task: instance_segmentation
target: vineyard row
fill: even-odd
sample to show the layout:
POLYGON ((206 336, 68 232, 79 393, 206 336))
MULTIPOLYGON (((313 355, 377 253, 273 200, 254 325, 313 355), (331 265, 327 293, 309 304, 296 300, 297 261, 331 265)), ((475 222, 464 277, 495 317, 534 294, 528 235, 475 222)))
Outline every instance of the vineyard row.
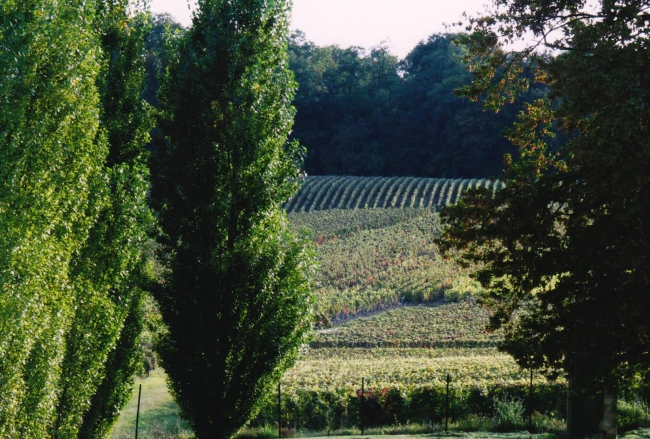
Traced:
POLYGON ((463 191, 468 189, 481 187, 494 192, 503 187, 503 183, 486 179, 441 179, 410 177, 364 177, 342 176, 309 176, 305 181, 300 191, 286 203, 285 208, 287 212, 305 212, 335 209, 396 208, 434 208, 457 202, 463 191))

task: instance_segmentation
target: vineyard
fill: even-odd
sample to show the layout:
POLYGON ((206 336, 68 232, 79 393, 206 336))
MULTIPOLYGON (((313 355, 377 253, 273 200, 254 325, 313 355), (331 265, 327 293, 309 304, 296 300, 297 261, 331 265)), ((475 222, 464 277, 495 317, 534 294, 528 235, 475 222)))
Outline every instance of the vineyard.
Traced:
POLYGON ((477 286, 453 262, 444 260, 440 255, 434 241, 440 230, 438 214, 427 208, 413 209, 384 209, 334 210, 294 213, 289 214, 290 223, 298 230, 309 229, 317 246, 320 269, 317 281, 317 312, 321 326, 327 326, 333 321, 340 321, 356 315, 394 307, 406 303, 417 303, 437 301, 459 290, 466 291, 477 286))
MULTIPOLYGON (((294 365, 281 379, 281 422, 288 435, 303 431, 348 431, 363 424, 369 427, 404 425, 440 426, 444 421, 447 381, 449 375, 449 419, 456 429, 503 429, 497 420, 497 404, 510 404, 517 410, 530 403, 536 413, 533 422, 538 431, 561 431, 566 407, 566 382, 550 382, 536 371, 533 376, 534 393, 531 401, 529 393, 530 371, 520 368, 511 357, 496 350, 503 334, 487 331, 488 313, 475 303, 481 287, 453 263, 442 258, 435 244, 441 226, 437 212, 429 207, 405 207, 398 209, 334 209, 288 212, 288 219, 293 230, 310 236, 316 247, 320 267, 316 287, 317 329, 294 365)), ((277 389, 272 389, 249 427, 262 428, 278 424, 277 389)))
MULTIPOLYGON (((300 430, 340 429, 363 422, 367 425, 391 425, 410 422, 440 423, 443 415, 442 405, 448 373, 451 380, 451 418, 456 421, 477 416, 492 419, 496 403, 501 400, 526 401, 531 371, 520 368, 512 358, 496 350, 503 334, 487 331, 488 315, 474 300, 481 287, 452 262, 442 259, 435 244, 441 225, 435 207, 456 200, 465 188, 494 184, 488 181, 411 179, 405 178, 309 177, 302 191, 287 205, 289 222, 294 230, 309 234, 316 245, 320 268, 317 280, 317 303, 318 329, 297 363, 282 379, 284 428, 300 430), (365 386, 364 401, 374 408, 364 413, 359 401, 362 378, 365 386)), ((537 372, 532 379, 537 391, 535 401, 538 418, 557 426, 562 424, 566 390, 563 381, 551 383, 537 372)), ((277 421, 277 395, 273 392, 252 425, 262 426, 277 421)))
POLYGON ((468 348, 495 347, 501 338, 500 334, 487 332, 488 316, 486 311, 470 302, 459 303, 447 303, 434 306, 418 306, 395 309, 363 319, 357 319, 329 329, 319 331, 310 345, 313 348, 336 347, 355 348, 353 347, 374 348, 390 347, 395 348, 468 348))
POLYGON ((335 209, 340 210, 390 208, 437 208, 457 201, 463 192, 468 189, 481 187, 494 192, 503 187, 503 183, 487 179, 440 179, 409 177, 391 177, 311 176, 306 178, 301 190, 290 200, 286 203, 285 208, 287 212, 308 212, 335 209))

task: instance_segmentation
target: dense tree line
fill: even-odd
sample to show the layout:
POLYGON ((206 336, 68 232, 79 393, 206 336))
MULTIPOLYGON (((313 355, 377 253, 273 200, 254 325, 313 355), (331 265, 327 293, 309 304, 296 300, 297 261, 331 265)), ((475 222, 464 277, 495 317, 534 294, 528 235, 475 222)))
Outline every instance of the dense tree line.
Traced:
POLYGON ((133 373, 137 368, 137 339, 141 326, 140 304, 146 272, 144 245, 152 217, 146 202, 148 171, 143 151, 151 125, 146 106, 142 102, 144 67, 141 57, 147 21, 141 13, 127 14, 127 1, 101 2, 61 2, 42 0, 31 2, 3 2, 0 8, 0 77, 0 218, 2 234, 0 250, 0 436, 10 438, 43 438, 106 437, 130 394, 133 373))
POLYGON ((310 280, 313 269, 309 251, 302 240, 289 234, 281 205, 299 186, 302 150, 296 142, 286 142, 294 114, 290 102, 294 87, 286 58, 287 1, 203 1, 191 33, 164 32, 147 12, 127 0, 55 1, 9 1, 0 3, 0 289, 0 436, 4 438, 108 438, 121 410, 132 394, 133 375, 141 368, 140 340, 146 287, 157 293, 168 328, 161 348, 178 401, 199 437, 229 437, 249 418, 263 392, 292 361, 310 325, 310 280), (161 70, 170 64, 159 111, 154 113, 146 102, 146 70, 161 70), (157 117, 162 131, 155 154, 155 176, 150 175, 149 138, 157 117), (162 261, 154 261, 152 237, 158 238, 165 251, 162 261), (156 43, 165 62, 157 65, 149 59, 156 43))
MULTIPOLYGON (((293 104, 297 110, 291 138, 298 140, 307 149, 303 169, 310 175, 413 176, 444 178, 485 178, 498 175, 503 168, 504 153, 516 154, 517 149, 503 135, 504 130, 511 126, 523 102, 545 95, 549 91, 544 84, 536 84, 512 106, 503 109, 498 113, 486 112, 466 99, 456 96, 454 90, 469 83, 472 78, 464 62, 465 50, 455 42, 457 35, 436 33, 420 43, 402 60, 398 60, 384 44, 366 50, 359 47, 318 46, 308 41, 304 33, 296 31, 289 38, 289 64, 298 85, 293 104)), ((158 85, 155 72, 163 73, 168 51, 164 48, 164 28, 182 33, 180 26, 168 15, 154 16, 154 27, 149 40, 148 68, 149 72, 148 101, 157 106, 156 90, 158 85)))
MULTIPOLYGON (((456 96, 454 90, 470 82, 471 76, 463 60, 466 51, 455 42, 455 35, 435 34, 418 44, 401 62, 381 45, 366 51, 359 47, 342 48, 335 46, 319 47, 307 41, 303 33, 297 32, 291 35, 289 46, 290 64, 299 86, 294 103, 297 109, 293 136, 307 148, 305 167, 307 174, 318 175, 336 174, 396 176, 403 175, 456 178, 491 177, 502 171, 504 154, 517 151, 503 136, 504 129, 511 125, 521 105, 510 106, 499 113, 485 112, 478 106, 456 96)), ((544 95, 547 89, 540 84, 523 96, 521 101, 544 95)))

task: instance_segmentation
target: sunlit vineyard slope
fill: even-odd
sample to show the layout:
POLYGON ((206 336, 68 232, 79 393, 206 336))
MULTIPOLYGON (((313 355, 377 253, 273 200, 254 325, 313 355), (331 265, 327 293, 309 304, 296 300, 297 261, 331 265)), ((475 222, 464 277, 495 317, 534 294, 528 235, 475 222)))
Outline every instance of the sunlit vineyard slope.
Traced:
POLYGON ((414 209, 371 209, 315 211, 288 214, 290 222, 296 230, 310 229, 317 248, 320 268, 317 283, 317 310, 322 322, 328 324, 331 319, 340 320, 362 313, 394 307, 403 303, 428 302, 442 299, 447 291, 452 291, 468 284, 467 275, 452 262, 444 260, 439 254, 434 239, 438 236, 440 225, 437 213, 428 208, 414 209))
POLYGON ((285 206, 286 212, 307 212, 332 209, 396 208, 434 208, 456 202, 464 190, 471 188, 483 187, 494 192, 502 187, 502 183, 486 179, 440 179, 409 177, 393 177, 389 178, 379 177, 325 176, 309 176, 306 180, 301 189, 285 206))
MULTIPOLYGON (((369 399, 377 401, 371 414, 365 414, 366 422, 377 425, 414 422, 440 422, 443 415, 439 405, 446 390, 447 375, 451 380, 453 417, 492 416, 494 398, 519 398, 528 391, 530 371, 521 369, 512 358, 496 351, 503 334, 487 331, 488 312, 477 305, 475 298, 481 287, 453 262, 442 258, 435 243, 441 229, 437 207, 456 202, 464 190, 478 186, 497 191, 502 184, 484 180, 453 180, 410 178, 309 177, 301 190, 286 206, 289 222, 295 231, 308 234, 315 244, 319 261, 316 298, 317 330, 295 365, 282 378, 284 425, 293 428, 320 429, 359 425, 361 409, 359 394, 363 378, 369 399)), ((536 392, 535 411, 561 417, 565 390, 562 383, 550 383, 540 374, 534 373, 536 392)), ((268 393, 266 402, 254 425, 266 425, 277 420, 277 393, 268 393)))

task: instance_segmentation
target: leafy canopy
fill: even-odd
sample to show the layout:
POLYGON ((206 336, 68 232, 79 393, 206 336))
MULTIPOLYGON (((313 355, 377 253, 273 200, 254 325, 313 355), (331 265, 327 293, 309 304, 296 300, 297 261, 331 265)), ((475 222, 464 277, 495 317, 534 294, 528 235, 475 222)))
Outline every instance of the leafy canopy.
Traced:
POLYGON ((650 24, 649 1, 609 1, 593 2, 558 0, 530 1, 495 0, 493 14, 470 20, 467 59, 474 76, 473 84, 459 90, 462 95, 475 99, 483 96, 486 108, 499 108, 528 87, 530 76, 553 87, 550 96, 529 103, 507 135, 519 149, 518 159, 506 156, 506 168, 502 177, 507 186, 494 197, 482 190, 473 191, 456 206, 443 210, 446 229, 440 244, 448 251, 457 247, 463 260, 485 264, 475 275, 488 291, 482 302, 492 311, 492 327, 504 327, 506 336, 503 349, 512 354, 522 366, 546 369, 549 374, 568 373, 576 389, 603 389, 603 385, 622 386, 650 366, 647 344, 650 337, 650 327, 641 312, 649 306, 648 279, 649 197, 650 141, 648 29, 650 24), (532 32, 538 43, 522 51, 505 54, 498 41, 519 38, 526 32, 532 32), (554 56, 539 55, 534 46, 554 49, 554 56), (553 138, 561 135, 562 146, 553 148, 553 138))
POLYGON ((140 105, 141 67, 138 62, 142 28, 127 12, 127 0, 107 3, 101 1, 67 2, 40 0, 32 2, 3 1, 0 7, 0 226, 3 235, 0 241, 0 436, 10 438, 105 437, 126 399, 136 356, 133 350, 138 327, 128 322, 135 320, 144 258, 141 245, 150 216, 146 207, 147 171, 140 152, 149 130, 145 109, 140 105), (113 395, 109 404, 96 395, 113 395))

